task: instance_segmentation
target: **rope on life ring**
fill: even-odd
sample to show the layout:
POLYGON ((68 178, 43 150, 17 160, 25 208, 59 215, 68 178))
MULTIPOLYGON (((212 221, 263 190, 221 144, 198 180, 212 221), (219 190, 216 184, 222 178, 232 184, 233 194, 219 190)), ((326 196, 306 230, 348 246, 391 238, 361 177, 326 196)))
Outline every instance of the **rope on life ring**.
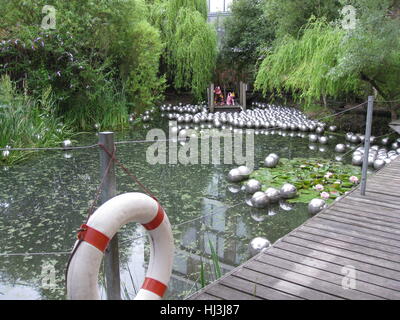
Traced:
POLYGON ((162 298, 167 288, 168 283, 171 276, 174 251, 174 246, 171 227, 168 218, 163 209, 156 200, 142 193, 128 193, 114 197, 105 203, 95 211, 86 224, 82 225, 74 248, 75 252, 70 262, 67 275, 67 294, 69 299, 76 300, 100 300, 98 285, 98 274, 103 254, 109 242, 122 226, 131 222, 141 223, 148 231, 151 247, 149 264, 144 283, 135 298, 137 300, 157 300, 162 298))

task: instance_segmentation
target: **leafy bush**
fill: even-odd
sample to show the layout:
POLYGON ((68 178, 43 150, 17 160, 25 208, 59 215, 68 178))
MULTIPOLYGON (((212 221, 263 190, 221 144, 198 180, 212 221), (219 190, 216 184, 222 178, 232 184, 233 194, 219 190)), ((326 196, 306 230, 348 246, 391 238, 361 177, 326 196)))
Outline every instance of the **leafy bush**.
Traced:
MULTIPOLYGON (((60 143, 67 138, 72 136, 72 130, 53 114, 55 101, 54 96, 50 88, 44 90, 40 98, 34 99, 28 97, 17 93, 15 86, 6 75, 0 79, 0 126, 1 130, 0 141, 0 148, 5 148, 8 146, 13 148, 28 147, 51 147, 60 146, 60 143)), ((11 163, 21 160, 30 155, 25 152, 8 151, 0 153, 0 162, 11 163)))

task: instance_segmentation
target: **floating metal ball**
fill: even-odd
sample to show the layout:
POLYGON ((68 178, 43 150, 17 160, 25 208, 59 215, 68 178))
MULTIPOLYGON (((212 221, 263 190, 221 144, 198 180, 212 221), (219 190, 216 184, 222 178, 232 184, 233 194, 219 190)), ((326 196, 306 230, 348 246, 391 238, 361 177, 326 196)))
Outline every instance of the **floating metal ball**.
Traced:
POLYGON ((309 141, 313 143, 317 142, 318 140, 318 136, 315 134, 310 134, 309 137, 309 141))
POLYGON ((252 172, 248 167, 244 166, 240 166, 238 169, 241 175, 244 179, 247 179, 250 175, 252 172))
POLYGON ((384 145, 388 145, 390 138, 388 137, 383 138, 381 140, 381 144, 384 145))
POLYGON ((259 181, 254 179, 250 179, 250 180, 246 182, 245 187, 245 191, 250 194, 253 194, 261 190, 262 185, 259 181))
POLYGON ((270 241, 268 239, 261 237, 255 237, 249 244, 249 251, 252 256, 254 256, 259 253, 270 247, 271 245, 270 241))
POLYGON ((399 148, 400 148, 400 143, 398 142, 393 142, 391 145, 391 149, 395 150, 399 148))
POLYGON ((251 203, 254 207, 259 208, 263 208, 267 207, 269 203, 269 199, 265 193, 260 191, 254 194, 251 199, 251 203))
POLYGON ((62 143, 62 147, 65 149, 70 149, 72 146, 72 141, 68 139, 69 140, 64 140, 62 143))
POLYGON ((337 144, 335 147, 335 152, 342 153, 343 153, 346 151, 346 147, 345 144, 337 144))
POLYGON ((363 162, 363 156, 358 154, 354 154, 356 155, 353 155, 352 160, 352 164, 356 166, 361 166, 363 162))
POLYGON ((378 159, 374 161, 373 165, 374 169, 379 170, 383 168, 386 164, 386 162, 385 161, 381 159, 378 159))
POLYGON ((273 157, 269 156, 266 158, 265 158, 264 162, 264 166, 268 168, 272 168, 276 167, 276 166, 278 163, 277 159, 273 157))
POLYGON ((98 131, 100 128, 100 124, 97 123, 94 125, 94 129, 98 131))
POLYGON ((329 130, 330 132, 334 132, 337 131, 337 126, 329 126, 329 130))
POLYGON ((327 144, 328 142, 328 138, 325 136, 321 136, 318 138, 318 142, 322 144, 327 144))
POLYGON ((236 169, 232 169, 228 174, 228 177, 227 177, 230 182, 239 182, 244 180, 244 178, 238 168, 234 168, 236 169))
POLYGON ((316 131, 317 134, 323 134, 324 132, 325 131, 323 127, 317 127, 315 131, 316 131))
POLYGON ((317 214, 318 213, 323 210, 327 206, 325 201, 322 199, 317 198, 312 200, 311 200, 308 206, 308 212, 313 215, 317 214))
POLYGON ((265 193, 269 199, 269 200, 271 203, 275 203, 279 202, 280 198, 280 191, 274 188, 270 187, 265 192, 265 193))
POLYGON ((352 135, 349 140, 351 143, 359 143, 361 141, 359 136, 355 135, 352 135))
POLYGON ((295 186, 291 184, 287 183, 285 184, 284 184, 280 190, 280 194, 283 199, 291 199, 297 196, 297 190, 295 186))

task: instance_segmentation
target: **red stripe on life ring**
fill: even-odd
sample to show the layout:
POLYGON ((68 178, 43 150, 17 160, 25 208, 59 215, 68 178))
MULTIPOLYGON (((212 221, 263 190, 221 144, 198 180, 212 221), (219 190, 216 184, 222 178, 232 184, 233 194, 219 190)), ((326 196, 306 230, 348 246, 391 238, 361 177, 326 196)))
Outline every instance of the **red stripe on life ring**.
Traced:
POLYGON ((167 286, 159 281, 151 278, 146 277, 142 286, 142 289, 148 290, 148 291, 152 292, 161 297, 163 297, 164 294, 167 288, 167 286))
POLYGON ((104 252, 106 249, 110 240, 108 237, 99 231, 89 226, 84 224, 85 225, 82 225, 78 234, 78 239, 86 242, 92 245, 101 251, 104 252))
POLYGON ((148 231, 153 230, 159 227, 159 225, 163 222, 165 213, 164 212, 164 211, 160 204, 158 204, 158 211, 156 216, 153 220, 146 224, 143 224, 143 225, 148 231))

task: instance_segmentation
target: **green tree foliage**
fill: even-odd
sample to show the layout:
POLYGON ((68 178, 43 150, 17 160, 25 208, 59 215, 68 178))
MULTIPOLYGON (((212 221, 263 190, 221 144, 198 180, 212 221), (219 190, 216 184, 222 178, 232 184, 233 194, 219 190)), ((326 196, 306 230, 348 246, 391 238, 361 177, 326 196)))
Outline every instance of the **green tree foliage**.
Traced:
POLYGON ((278 39, 287 35, 298 36, 298 32, 301 30, 303 26, 307 24, 309 19, 313 16, 319 18, 325 17, 329 22, 339 17, 339 12, 341 6, 338 0, 328 0, 330 1, 322 0, 266 0, 264 8, 264 13, 266 17, 270 22, 273 27, 275 34, 278 39))
POLYGON ((294 35, 286 35, 277 39, 272 50, 268 51, 258 71, 256 85, 265 95, 269 92, 290 93, 296 98, 305 100, 309 103, 322 97, 352 96, 357 95, 364 98, 375 89, 383 100, 392 101, 389 105, 392 112, 392 117, 396 118, 400 105, 399 101, 400 95, 400 2, 387 0, 379 2, 371 0, 355 0, 351 1, 342 1, 343 5, 352 4, 356 9, 355 29, 343 29, 342 18, 333 22, 326 18, 320 19, 312 18, 308 24, 303 27, 301 32, 294 35))
POLYGON ((342 54, 338 60, 337 66, 332 70, 331 74, 337 78, 350 75, 356 76, 370 85, 370 87, 375 88, 383 100, 395 102, 389 104, 392 114, 393 119, 397 118, 400 107, 400 101, 395 101, 400 99, 400 1, 384 0, 378 2, 371 0, 352 0, 345 3, 350 4, 356 8, 356 28, 344 33, 341 45, 343 49, 342 54))
POLYGON ((141 109, 153 103, 163 90, 163 77, 158 77, 159 59, 163 47, 158 30, 147 22, 148 12, 145 0, 85 0, 79 1, 47 0, 23 1, 3 0, 7 13, 1 22, 0 29, 6 34, 5 43, 0 48, 0 73, 8 73, 15 82, 29 94, 40 97, 42 88, 52 87, 56 97, 59 113, 66 114, 73 119, 79 128, 87 128, 98 122, 106 126, 125 125, 128 111, 141 109), (57 10, 56 30, 43 30, 40 25, 44 16, 42 9, 44 5, 53 5, 57 10), (120 106, 115 110, 115 104, 120 106))
POLYGON ((266 0, 237 0, 232 3, 231 8, 231 15, 225 19, 224 24, 225 33, 221 53, 221 60, 223 64, 234 70, 238 73, 252 78, 254 74, 257 61, 260 55, 259 48, 266 46, 273 40, 273 29, 271 24, 262 12, 265 5, 266 0))
POLYGON ((217 52, 217 42, 215 29, 207 23, 207 7, 206 0, 155 0, 150 2, 150 20, 161 32, 162 40, 165 44, 165 50, 162 56, 162 65, 161 72, 167 75, 168 83, 176 89, 191 90, 196 100, 199 101, 203 99, 208 85, 211 80, 215 67, 217 52))
POLYGON ((262 90, 265 95, 268 92, 277 92, 282 94, 291 93, 293 97, 310 103, 315 99, 319 100, 323 96, 331 96, 335 97, 340 94, 356 90, 360 87, 360 82, 354 74, 344 75, 341 77, 333 77, 329 75, 331 69, 335 67, 338 59, 342 55, 341 46, 341 42, 344 31, 337 26, 328 23, 324 20, 315 20, 306 26, 302 37, 298 39, 287 35, 267 56, 263 61, 260 67, 255 84, 256 88, 262 90))

